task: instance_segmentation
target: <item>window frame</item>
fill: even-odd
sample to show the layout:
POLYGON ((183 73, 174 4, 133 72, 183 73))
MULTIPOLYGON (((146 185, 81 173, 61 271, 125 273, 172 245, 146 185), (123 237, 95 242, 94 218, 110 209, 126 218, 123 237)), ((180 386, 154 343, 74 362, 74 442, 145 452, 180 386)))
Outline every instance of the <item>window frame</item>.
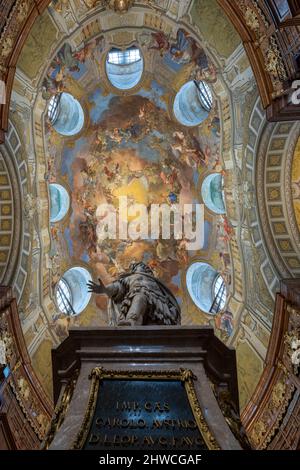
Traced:
POLYGON ((117 49, 112 49, 108 52, 107 57, 107 61, 109 64, 121 66, 127 66, 138 62, 142 60, 141 50, 137 47, 132 47, 125 50, 117 49), (112 56, 116 58, 116 60, 111 60, 112 56), (134 60, 129 60, 132 58, 134 60))
POLYGON ((67 281, 62 277, 58 282, 56 288, 55 297, 56 295, 56 303, 58 308, 61 313, 67 316, 75 316, 76 314, 73 309, 72 304, 73 304, 72 293, 71 289, 67 281), (66 297, 65 302, 64 301, 63 297, 60 291, 60 288, 66 297), (66 293, 65 291, 67 291, 67 295, 66 293), (69 305, 65 305, 68 304, 69 302, 69 305))
POLYGON ((50 100, 48 106, 48 110, 47 112, 49 120, 52 125, 54 125, 57 120, 59 116, 60 111, 60 107, 61 93, 54 95, 50 98, 50 100))
POLYGON ((210 87, 206 81, 202 80, 198 81, 194 80, 194 83, 197 89, 199 99, 204 110, 210 113, 212 109, 213 103, 213 95, 210 87))
POLYGON ((217 314, 225 308, 227 299, 227 289, 225 281, 222 275, 218 274, 215 279, 212 286, 213 301, 211 306, 210 313, 215 314, 217 314))

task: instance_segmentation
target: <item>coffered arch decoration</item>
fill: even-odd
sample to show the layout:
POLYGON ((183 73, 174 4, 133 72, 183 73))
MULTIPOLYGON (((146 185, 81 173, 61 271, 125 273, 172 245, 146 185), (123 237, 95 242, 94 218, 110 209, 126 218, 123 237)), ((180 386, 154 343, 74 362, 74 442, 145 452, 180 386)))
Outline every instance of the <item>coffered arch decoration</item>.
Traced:
POLYGON ((0 247, 0 279, 2 284, 7 285, 13 285, 17 299, 20 299, 26 283, 30 252, 31 241, 30 228, 28 221, 29 212, 27 165, 22 150, 22 144, 16 128, 10 121, 7 136, 6 143, 0 146, 0 247))
POLYGON ((257 204, 257 179, 256 174, 257 156, 259 149, 262 136, 267 125, 265 114, 262 107, 261 101, 258 97, 252 105, 249 117, 249 122, 245 134, 245 143, 242 154, 242 159, 241 163, 242 169, 240 177, 241 179, 242 217, 243 223, 241 229, 241 241, 245 265, 253 264, 256 268, 253 270, 245 269, 244 276, 244 282, 248 287, 245 292, 247 305, 253 316, 260 322, 270 331, 272 326, 275 295, 279 284, 279 275, 272 260, 272 256, 264 238, 263 230, 257 204))
POLYGON ((300 177, 294 168, 297 160, 297 149, 296 145, 299 138, 299 124, 290 122, 275 124, 268 123, 260 99, 256 100, 251 112, 247 132, 247 140, 243 151, 242 170, 242 181, 244 222, 241 231, 241 239, 245 263, 255 263, 256 271, 245 269, 246 301, 250 314, 243 318, 247 323, 258 322, 271 332, 273 317, 274 300, 279 288, 279 280, 284 277, 298 277, 299 235, 294 208, 296 194, 293 195, 291 182, 293 177, 296 184, 300 177), (250 315, 255 319, 250 321, 250 315))
POLYGON ((294 198, 297 198, 297 192, 292 189, 292 171, 294 159, 297 155, 296 149, 300 133, 300 127, 299 123, 286 122, 288 123, 268 124, 265 128, 257 156, 256 168, 257 188, 257 199, 260 222, 266 247, 270 254, 275 268, 281 278, 294 277, 299 277, 300 271, 300 235, 294 207, 294 198))

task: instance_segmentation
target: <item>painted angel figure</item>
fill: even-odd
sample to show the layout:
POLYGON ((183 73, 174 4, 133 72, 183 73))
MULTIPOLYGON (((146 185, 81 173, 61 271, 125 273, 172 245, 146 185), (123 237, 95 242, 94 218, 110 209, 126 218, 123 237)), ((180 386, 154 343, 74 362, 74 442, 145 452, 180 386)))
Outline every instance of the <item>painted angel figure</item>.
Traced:
POLYGON ((152 43, 149 48, 150 51, 151 49, 160 51, 161 56, 163 56, 165 52, 169 50, 170 45, 168 37, 166 36, 164 32, 158 31, 160 32, 151 33, 152 39, 152 43))
POLYGON ((196 42, 184 29, 180 28, 177 33, 177 42, 171 45, 170 49, 170 53, 174 61, 180 64, 187 64, 193 61, 195 65, 202 69, 207 69, 209 64, 207 57, 203 49, 198 46, 196 42))
POLYGON ((159 280, 155 278, 152 269, 142 262, 138 263, 133 262, 130 266, 130 273, 120 274, 119 279, 106 287, 99 278, 99 285, 91 281, 88 284, 89 292, 97 294, 106 294, 109 298, 108 313, 110 326, 172 325, 180 325, 181 317, 180 307, 176 299, 169 289, 159 280))

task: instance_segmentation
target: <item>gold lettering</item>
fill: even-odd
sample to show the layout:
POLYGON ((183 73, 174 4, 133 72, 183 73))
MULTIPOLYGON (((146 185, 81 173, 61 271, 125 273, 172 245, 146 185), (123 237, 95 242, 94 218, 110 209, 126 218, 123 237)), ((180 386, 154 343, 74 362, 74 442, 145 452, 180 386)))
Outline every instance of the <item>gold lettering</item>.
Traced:
POLYGON ((130 428, 131 429, 135 429, 139 428, 142 429, 146 427, 146 421, 143 419, 133 420, 135 419, 129 419, 129 420, 125 418, 121 420, 119 418, 113 417, 108 418, 104 420, 102 418, 98 417, 97 417, 95 421, 96 426, 101 428, 102 427, 107 427, 111 429, 115 428, 124 429, 130 428))
POLYGON ((143 419, 139 419, 138 422, 138 427, 142 429, 146 427, 146 423, 143 419))
POLYGON ((131 441, 131 436, 125 435, 123 436, 121 436, 121 444, 126 445, 124 446, 128 445, 126 446, 130 445, 131 441))
POLYGON ((130 411, 131 407, 131 406, 130 402, 123 402, 121 406, 121 410, 126 410, 130 411))
POLYGON ((163 422, 158 420, 154 420, 153 423, 152 428, 161 429, 163 426, 163 422))
MULTIPOLYGON (((122 446, 127 447, 135 445, 138 441, 138 437, 134 435, 126 435, 128 434, 120 436, 121 435, 114 435, 110 437, 107 435, 104 436, 103 443, 106 446, 115 447, 122 446)), ((96 439, 95 442, 96 444, 99 440, 99 436, 96 442, 96 439)))
POLYGON ((159 444, 163 446, 167 446, 168 444, 167 439, 164 437, 160 437, 158 443, 159 441, 159 444))
POLYGON ((194 439, 192 439, 188 437, 183 437, 182 439, 182 443, 190 447, 194 446, 193 445, 194 439))
POLYGON ((116 410, 121 411, 127 410, 128 411, 134 411, 136 412, 140 407, 139 402, 133 401, 135 402, 125 402, 119 403, 121 402, 117 401, 115 406, 116 410))
POLYGON ((98 443, 99 441, 99 436, 94 434, 91 434, 89 441, 89 444, 94 445, 98 443))
POLYGON ((152 404, 150 402, 146 402, 144 406, 145 410, 151 412, 152 410, 152 404))
POLYGON ((148 445, 149 446, 154 445, 154 441, 152 437, 150 436, 145 436, 143 442, 144 445, 148 445))
POLYGON ((188 421, 189 429, 197 429, 197 425, 195 421, 194 420, 190 420, 188 421))
POLYGON ((173 427, 172 422, 172 420, 164 420, 163 422, 166 428, 169 429, 171 426, 171 428, 173 427))
POLYGON ((113 418, 112 423, 111 422, 110 418, 109 420, 108 418, 109 423, 109 427, 112 428, 112 427, 114 428, 118 427, 116 428, 120 428, 121 426, 121 424, 120 419, 116 418, 113 418))

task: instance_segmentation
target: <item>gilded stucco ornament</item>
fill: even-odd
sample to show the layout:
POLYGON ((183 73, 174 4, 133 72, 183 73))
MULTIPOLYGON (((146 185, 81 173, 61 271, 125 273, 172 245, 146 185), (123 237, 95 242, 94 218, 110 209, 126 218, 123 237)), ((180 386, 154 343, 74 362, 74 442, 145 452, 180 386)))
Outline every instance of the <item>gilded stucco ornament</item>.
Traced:
POLYGON ((300 363, 300 328, 298 323, 300 318, 300 312, 292 307, 288 307, 288 312, 293 323, 293 327, 290 331, 285 334, 285 344, 287 348, 287 355, 290 361, 294 374, 297 375, 299 369, 300 363))
POLYGON ((257 13, 251 8, 249 7, 247 7, 244 14, 247 26, 254 31, 257 31, 259 28, 259 21, 257 13))
POLYGON ((250 436, 251 443, 253 444, 254 448, 258 448, 263 442, 264 439, 267 432, 267 428, 263 421, 258 421, 255 425, 250 436))
POLYGON ((280 52, 278 44, 275 35, 269 35, 269 31, 270 25, 262 10, 259 7, 253 0, 242 0, 237 3, 248 27, 255 35, 256 39, 255 44, 260 48, 265 60, 265 69, 272 79, 275 96, 279 96, 282 92, 282 84, 287 78, 287 72, 284 65, 283 58, 280 52))
POLYGON ((62 13, 66 10, 68 10, 69 4, 69 0, 54 0, 53 2, 52 0, 52 5, 51 5, 57 13, 61 14, 62 13))
POLYGON ((254 448, 260 450, 266 449, 273 438, 275 433, 279 427, 282 419, 286 411, 295 388, 295 386, 289 382, 288 376, 282 368, 279 368, 280 374, 276 383, 273 388, 270 398, 267 405, 259 419, 255 424, 249 434, 250 441, 254 448))
POLYGON ((132 1, 134 0, 113 0, 109 1, 109 8, 113 9, 116 12, 120 13, 124 13, 128 11, 132 6, 134 2, 132 1))
POLYGON ((283 81, 288 79, 282 60, 280 52, 278 46, 274 37, 271 37, 268 49, 266 51, 266 63, 265 70, 276 79, 283 81))
POLYGON ((275 386, 272 393, 271 402, 274 406, 275 407, 280 407, 282 404, 284 400, 286 388, 286 384, 282 382, 278 382, 275 386))
POLYGON ((34 3, 33 0, 18 0, 16 3, 9 16, 0 38, 0 76, 6 72, 6 61, 13 51, 14 45, 24 21, 27 17, 28 13, 30 9, 34 3))
POLYGON ((133 6, 134 2, 134 0, 84 0, 85 5, 89 8, 93 8, 97 6, 102 6, 113 10, 118 13, 125 13, 133 6))

